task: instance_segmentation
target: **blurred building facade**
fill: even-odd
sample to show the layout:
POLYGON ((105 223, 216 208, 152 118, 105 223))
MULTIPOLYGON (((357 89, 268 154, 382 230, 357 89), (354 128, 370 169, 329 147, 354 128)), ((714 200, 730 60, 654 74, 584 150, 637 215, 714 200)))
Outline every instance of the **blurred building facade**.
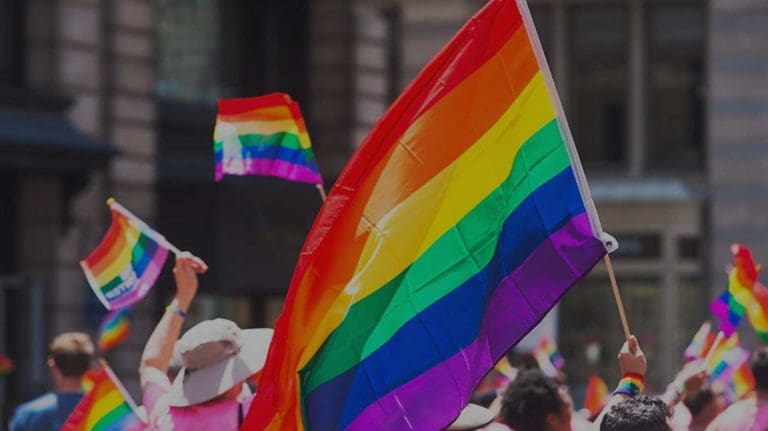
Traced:
MULTIPOLYGON (((0 383, 0 403, 7 408, 32 396, 48 383, 43 361, 46 341, 56 332, 83 328, 93 332, 103 311, 89 290, 77 264, 99 240, 109 222, 104 200, 111 195, 157 228, 180 248, 192 250, 210 262, 213 271, 204 277, 191 321, 218 315, 230 316, 244 326, 271 325, 279 311, 298 252, 321 202, 314 188, 263 178, 229 178, 214 184, 211 141, 216 98, 286 91, 301 103, 328 188, 376 120, 420 69, 483 2, 478 0, 196 0, 0 0, 0 351, 18 359, 19 369, 0 383)), ((680 364, 680 352, 706 313, 710 298, 724 287, 729 244, 737 240, 751 246, 759 260, 768 258, 768 68, 768 6, 761 0, 529 0, 605 229, 617 237, 623 248, 613 257, 630 319, 653 364, 652 382, 660 386, 680 364)), ((564 300, 560 310, 560 343, 574 381, 584 381, 588 373, 611 369, 622 335, 604 269, 600 266, 564 300), (597 361, 585 358, 585 344, 602 346, 597 361)), ((169 265, 153 294, 137 308, 131 341, 106 356, 133 391, 137 389, 136 369, 142 345, 173 291, 169 265)))

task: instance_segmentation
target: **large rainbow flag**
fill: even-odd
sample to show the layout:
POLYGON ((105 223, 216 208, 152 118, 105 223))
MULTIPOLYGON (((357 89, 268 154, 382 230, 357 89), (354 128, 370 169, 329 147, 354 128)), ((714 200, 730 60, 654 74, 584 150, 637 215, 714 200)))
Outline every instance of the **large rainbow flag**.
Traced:
POLYGON ((713 302, 710 308, 712 313, 719 318, 721 322, 720 329, 727 338, 734 333, 747 309, 755 300, 753 291, 759 272, 759 266, 754 261, 751 251, 745 246, 738 244, 733 244, 730 249, 734 257, 734 266, 729 272, 729 282, 727 290, 713 302))
POLYGON ((122 431, 143 429, 143 419, 138 415, 135 403, 109 367, 105 363, 100 370, 92 374, 92 387, 84 396, 62 426, 62 431, 122 431))
POLYGON ((456 419, 476 384, 503 354, 534 327, 578 279, 584 276, 606 253, 599 224, 538 39, 524 1, 493 0, 477 13, 426 67, 377 124, 338 178, 303 247, 262 375, 259 389, 243 430, 348 430, 441 429, 456 419))
POLYGON ((304 120, 298 104, 285 93, 275 93, 264 96, 248 98, 220 99, 218 103, 218 113, 214 134, 215 179, 220 182, 224 175, 261 175, 278 177, 293 181, 322 185, 323 180, 320 175, 304 120))
POLYGON ((93 291, 105 307, 110 311, 130 306, 145 297, 153 286, 167 258, 169 249, 175 249, 164 237, 149 227, 112 198, 108 202, 112 217, 112 222, 104 238, 94 251, 85 259, 80 264, 93 291))

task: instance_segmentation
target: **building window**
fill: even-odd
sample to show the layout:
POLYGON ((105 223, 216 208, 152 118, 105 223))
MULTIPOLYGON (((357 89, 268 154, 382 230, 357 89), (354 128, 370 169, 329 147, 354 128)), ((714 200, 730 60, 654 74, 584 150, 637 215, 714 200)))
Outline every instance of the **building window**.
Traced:
POLYGON ((553 1, 531 0, 531 11, 543 46, 563 99, 576 146, 586 168, 642 174, 653 170, 676 169, 701 170, 704 164, 704 58, 706 27, 705 2, 692 0, 621 2, 599 2, 584 0, 553 1))
POLYGON ((646 15, 648 32, 647 50, 648 54, 648 84, 649 158, 652 166, 665 167, 684 165, 696 166, 702 163, 704 142, 702 127, 704 112, 703 94, 704 90, 703 54, 704 48, 704 9, 698 5, 650 4, 646 15))
POLYGON ((575 141, 585 164, 601 167, 616 167, 625 162, 627 142, 627 109, 628 69, 627 65, 629 40, 628 25, 628 10, 626 6, 575 6, 569 9, 570 15, 569 21, 571 32, 569 51, 569 84, 570 92, 568 112, 575 141))
POLYGON ((222 8, 216 0, 197 0, 193 2, 185 0, 158 0, 156 4, 158 56, 158 75, 156 83, 156 92, 160 97, 195 102, 213 102, 216 98, 231 94, 233 90, 224 80, 224 71, 222 43, 222 8))

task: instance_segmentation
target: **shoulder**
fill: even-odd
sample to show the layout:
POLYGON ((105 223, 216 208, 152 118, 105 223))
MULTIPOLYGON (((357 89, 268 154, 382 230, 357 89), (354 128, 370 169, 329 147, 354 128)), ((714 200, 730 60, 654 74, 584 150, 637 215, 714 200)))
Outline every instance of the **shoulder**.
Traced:
POLYGON ((57 398, 55 394, 50 392, 29 401, 21 405, 17 408, 17 412, 22 413, 32 413, 41 411, 45 411, 55 409, 57 404, 57 398))
POLYGON ((22 404, 16 409, 11 422, 11 429, 16 430, 33 423, 42 416, 47 416, 57 409, 57 396, 53 393, 46 393, 46 394, 22 404))

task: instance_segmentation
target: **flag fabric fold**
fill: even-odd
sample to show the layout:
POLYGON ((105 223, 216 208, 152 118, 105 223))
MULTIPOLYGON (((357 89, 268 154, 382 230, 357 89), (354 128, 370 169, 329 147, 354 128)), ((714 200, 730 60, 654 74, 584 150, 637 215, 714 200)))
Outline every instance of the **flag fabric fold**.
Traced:
POLYGON ((171 246, 163 236, 150 228, 143 222, 111 198, 108 202, 112 217, 112 222, 105 236, 95 250, 80 263, 90 286, 98 298, 108 310, 116 310, 130 306, 143 299, 154 285, 167 258, 171 246))
POLYGON ((473 388, 504 354, 534 327, 579 278, 583 277, 606 253, 599 224, 525 1, 491 0, 422 71, 373 129, 338 178, 302 249, 251 411, 244 422, 244 430, 311 430, 440 429, 448 425, 467 403, 473 388))
POLYGON ((277 177, 292 181, 321 185, 322 181, 306 127, 299 105, 285 93, 274 93, 260 97, 229 99, 220 99, 218 103, 218 113, 214 133, 215 180, 220 181, 226 175, 257 175, 277 177))

